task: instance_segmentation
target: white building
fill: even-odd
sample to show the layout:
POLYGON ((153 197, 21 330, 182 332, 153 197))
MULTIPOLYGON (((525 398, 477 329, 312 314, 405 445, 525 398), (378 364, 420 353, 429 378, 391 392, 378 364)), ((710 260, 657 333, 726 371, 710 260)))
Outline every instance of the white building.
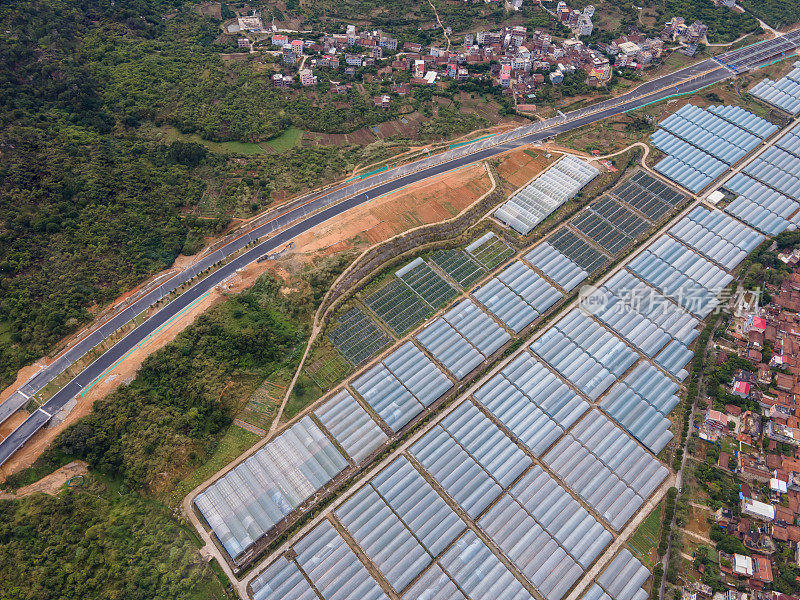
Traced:
POLYGON ((619 45, 619 49, 622 54, 626 56, 632 56, 636 54, 641 51, 640 46, 632 42, 625 42, 619 45))
POLYGON ((250 16, 239 16, 237 20, 240 30, 254 32, 261 32, 263 28, 262 20, 259 14, 255 11, 250 16))
POLYGON ((738 554, 733 554, 734 561, 733 568, 733 572, 738 575, 748 577, 752 577, 753 573, 753 562, 751 557, 738 554))
POLYGON ((748 498, 743 498, 741 509, 742 513, 749 516, 767 521, 771 521, 774 520, 775 514, 775 509, 772 505, 748 498))
POLYGON ((593 24, 590 17, 584 14, 578 18, 578 22, 576 27, 575 32, 577 36, 588 36, 592 34, 593 28, 593 24))
POLYGON ((313 73, 311 69, 306 68, 299 71, 300 82, 304 86, 309 86, 316 85, 317 81, 317 77, 313 73))

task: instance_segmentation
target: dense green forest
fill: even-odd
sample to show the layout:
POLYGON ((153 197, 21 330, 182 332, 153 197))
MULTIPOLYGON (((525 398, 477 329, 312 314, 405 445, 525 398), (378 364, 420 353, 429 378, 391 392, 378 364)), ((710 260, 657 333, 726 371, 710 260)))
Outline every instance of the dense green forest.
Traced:
POLYGON ((185 529, 172 519, 166 509, 131 492, 121 494, 90 478, 84 489, 68 490, 55 497, 39 494, 18 501, 0 500, 0 563, 3 567, 0 579, 0 597, 6 600, 118 599, 133 600, 156 599, 214 600, 228 597, 212 569, 200 559, 195 544, 185 529))
MULTIPOLYGON (((621 29, 615 33, 626 33, 625 27, 637 27, 647 34, 656 35, 660 32, 667 20, 673 17, 683 17, 688 25, 699 19, 708 26, 708 38, 710 43, 730 43, 745 34, 759 31, 759 26, 755 17, 748 13, 741 13, 723 6, 715 6, 713 0, 649 0, 638 2, 637 6, 654 10, 657 16, 654 26, 649 29, 636 19, 637 13, 630 10, 630 3, 625 0, 610 0, 621 16, 621 29)), ((592 38, 608 41, 609 33, 596 30, 592 38)))
POLYGON ((58 340, 91 318, 91 306, 103 305, 148 276, 170 265, 180 252, 197 252, 203 236, 220 232, 228 218, 224 211, 210 221, 191 217, 205 193, 228 194, 229 182, 253 181, 251 212, 269 204, 275 194, 296 192, 340 175, 364 158, 360 148, 299 148, 254 159, 248 168, 236 159, 212 154, 197 144, 162 144, 139 124, 150 119, 213 139, 266 139, 294 123, 322 129, 360 126, 352 111, 327 109, 318 113, 299 101, 290 115, 264 76, 259 78, 249 63, 223 63, 219 53, 228 47, 217 43, 219 24, 184 7, 171 19, 161 19, 167 3, 132 0, 64 2, 57 0, 17 0, 0 5, 0 294, 0 388, 8 385, 18 369, 49 351, 58 340))
MULTIPOLYGON (((350 23, 355 22, 364 27, 381 28, 391 32, 404 41, 413 41, 425 44, 443 39, 441 29, 432 29, 437 20, 432 5, 425 0, 414 2, 407 2, 400 0, 303 0, 293 12, 303 18, 307 25, 322 24, 328 28, 335 22, 350 23)), ((457 0, 436 0, 435 5, 440 19, 455 32, 468 30, 478 26, 495 27, 502 23, 508 16, 502 3, 467 3, 457 0)), ((278 12, 274 7, 265 11, 270 17, 278 12)))
POLYGON ((665 0, 665 7, 666 19, 675 16, 682 16, 688 25, 698 19, 708 26, 708 37, 710 43, 727 43, 735 40, 747 33, 758 31, 760 27, 756 19, 748 13, 741 13, 723 6, 715 6, 712 0, 665 0))
POLYGON ((800 11, 796 0, 742 0, 742 6, 769 25, 774 28, 783 28, 800 22, 800 11))
POLYGON ((340 256, 322 261, 290 283, 297 292, 280 292, 285 283, 268 274, 261 277, 251 289, 218 305, 146 361, 134 381, 94 404, 94 412, 65 430, 32 468, 11 477, 6 485, 18 488, 76 457, 86 459, 103 484, 90 476, 85 489, 67 490, 56 498, 38 495, 21 500, 0 501, 0 564, 8 567, 0 578, 0 598, 12 600, 32 598, 49 599, 88 598, 173 600, 223 598, 223 590, 212 571, 200 561, 195 542, 173 518, 161 500, 168 498, 177 485, 216 451, 233 415, 262 380, 280 368, 295 365, 313 311, 334 277, 343 269, 347 261, 340 256))

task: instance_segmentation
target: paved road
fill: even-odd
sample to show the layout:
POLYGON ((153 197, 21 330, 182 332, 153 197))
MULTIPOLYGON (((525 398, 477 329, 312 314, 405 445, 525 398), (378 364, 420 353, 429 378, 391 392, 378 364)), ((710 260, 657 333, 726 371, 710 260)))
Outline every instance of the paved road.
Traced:
POLYGON ((313 197, 301 199, 284 208, 285 212, 262 224, 226 246, 218 249, 139 299, 81 340, 26 383, 0 406, 0 423, 25 404, 29 398, 86 353, 147 308, 203 271, 254 242, 254 246, 191 287, 127 335, 74 378, 0 443, 0 466, 55 414, 140 342, 190 304, 239 269, 273 251, 317 225, 367 201, 436 175, 494 156, 520 146, 541 141, 564 132, 664 99, 674 94, 691 92, 733 76, 737 73, 763 64, 800 45, 800 28, 786 35, 709 59, 646 83, 628 93, 558 117, 528 125, 351 183, 313 197), (287 228, 264 241, 258 240, 283 228, 287 228))

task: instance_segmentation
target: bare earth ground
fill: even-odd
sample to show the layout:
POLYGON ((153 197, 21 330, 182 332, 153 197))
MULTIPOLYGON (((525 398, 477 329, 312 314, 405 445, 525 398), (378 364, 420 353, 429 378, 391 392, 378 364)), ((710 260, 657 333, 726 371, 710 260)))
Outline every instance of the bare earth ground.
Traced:
POLYGON ((20 499, 35 493, 44 493, 52 495, 57 495, 62 488, 71 478, 79 475, 84 476, 88 475, 88 464, 80 460, 75 460, 56 470, 52 473, 29 485, 23 487, 12 493, 0 492, 0 500, 20 499))
POLYGON ((549 159, 545 156, 547 150, 541 147, 533 148, 529 147, 511 151, 503 156, 497 170, 498 175, 515 189, 521 187, 527 183, 550 163, 558 157, 556 156, 549 159))
POLYGON ((492 186, 484 165, 476 164, 423 183, 418 186, 391 194, 350 211, 334 221, 323 224, 311 231, 304 233, 295 240, 295 252, 306 254, 323 250, 331 252, 362 246, 372 245, 419 225, 436 222, 451 218, 467 207, 492 186))
MULTIPOLYGON (((330 254, 348 249, 372 245, 417 226, 451 218, 471 204, 491 187, 491 181, 483 163, 469 166, 375 200, 368 205, 349 211, 334 221, 323 224, 297 238, 293 252, 278 260, 251 264, 171 322, 142 343, 111 369, 90 389, 78 398, 74 407, 67 415, 59 415, 61 421, 36 433, 25 446, 0 468, 0 483, 9 475, 30 466, 65 428, 91 412, 93 403, 123 384, 132 380, 145 358, 171 341, 200 315, 225 299, 227 294, 239 292, 254 284, 257 278, 269 269, 285 280, 321 254, 330 254)), ((537 148, 535 158, 519 149, 501 157, 498 170, 506 181, 520 187, 546 166, 548 162, 537 148)), ((6 436, 28 416, 26 412, 20 411, 0 427, 0 436, 6 436)), ((21 371, 19 382, 24 381, 37 370, 36 365, 21 371)), ((10 394, 15 385, 3 392, 3 396, 10 394)), ((192 257, 180 257, 180 261, 191 261, 192 257)))

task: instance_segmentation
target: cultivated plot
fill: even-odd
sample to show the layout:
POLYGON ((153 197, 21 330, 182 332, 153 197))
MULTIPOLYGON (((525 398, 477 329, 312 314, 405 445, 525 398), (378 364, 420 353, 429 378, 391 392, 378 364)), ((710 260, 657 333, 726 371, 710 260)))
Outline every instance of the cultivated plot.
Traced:
POLYGON ((409 331, 433 313, 433 308, 423 300, 413 291, 401 281, 393 278, 387 285, 365 298, 365 304, 388 325, 395 334, 400 337, 409 331))
POLYGON ((563 226, 555 232, 552 236, 547 239, 548 243, 562 254, 568 258, 586 272, 592 274, 608 262, 608 257, 585 241, 575 233, 563 226))
POLYGON ((339 317, 337 325, 326 335, 336 348, 349 362, 355 366, 362 364, 375 355, 389 344, 390 338, 379 326, 358 307, 353 307, 339 317))
POLYGON ((686 196, 669 187, 661 181, 642 171, 638 171, 627 181, 610 193, 639 211, 654 223, 659 221, 676 207, 686 200, 686 196))
POLYGON ((442 307, 458 295, 458 291, 437 274, 424 260, 419 257, 396 272, 397 276, 430 305, 435 309, 442 307))
POLYGON ((454 249, 450 250, 441 250, 434 252, 431 256, 431 261, 441 269, 462 287, 462 289, 467 289, 470 287, 486 274, 486 269, 464 251, 460 249, 454 249))
POLYGON ((465 250, 488 270, 493 269, 504 262, 514 254, 514 251, 502 240, 493 233, 489 232, 468 245, 465 250))
POLYGON ((610 254, 615 255, 619 253, 632 243, 636 238, 650 227, 650 223, 606 194, 570 221, 572 226, 610 254))

